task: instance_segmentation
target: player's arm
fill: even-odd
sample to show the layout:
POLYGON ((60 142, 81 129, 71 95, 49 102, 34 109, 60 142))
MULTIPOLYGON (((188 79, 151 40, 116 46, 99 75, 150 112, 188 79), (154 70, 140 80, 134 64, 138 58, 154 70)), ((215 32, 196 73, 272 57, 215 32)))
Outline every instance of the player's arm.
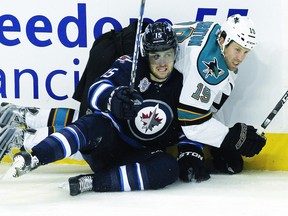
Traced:
POLYGON ((127 56, 122 56, 113 64, 112 68, 102 75, 98 81, 97 81, 89 88, 88 97, 90 105, 93 111, 107 112, 111 112, 115 117, 122 119, 130 119, 134 118, 141 106, 143 100, 139 93, 135 90, 131 91, 129 85, 131 66, 131 58, 127 56), (140 104, 134 104, 135 99, 141 102, 140 104))
POLYGON ((214 101, 210 110, 211 110, 212 113, 215 113, 222 108, 222 107, 228 98, 229 96, 226 94, 222 93, 216 98, 218 99, 214 101))
POLYGON ((182 121, 182 128, 184 133, 187 137, 189 139, 219 148, 228 149, 226 150, 238 151, 242 155, 248 157, 252 157, 260 152, 265 145, 266 144, 266 140, 265 136, 258 135, 256 130, 253 126, 242 123, 236 123, 233 127, 229 128, 216 119, 212 117, 210 119, 198 124, 188 124, 182 121))
POLYGON ((216 96, 212 104, 211 111, 214 113, 221 109, 221 108, 224 104, 230 95, 233 89, 235 84, 234 81, 236 80, 237 76, 238 75, 233 72, 229 71, 229 75, 227 79, 227 82, 225 86, 223 86, 222 90, 216 96))
POLYGON ((221 144, 227 134, 229 130, 228 127, 223 124, 219 121, 214 118, 210 110, 206 110, 181 104, 179 105, 178 112, 178 119, 182 127, 184 133, 188 139, 209 145, 216 147, 220 147, 221 144))
POLYGON ((232 91, 226 89, 230 85, 228 81, 227 84, 222 86, 223 87, 218 86, 218 92, 215 86, 209 87, 211 88, 206 87, 205 96, 204 95, 197 97, 193 96, 187 97, 185 93, 180 99, 186 104, 180 103, 178 110, 178 118, 182 127, 183 131, 188 139, 219 148, 228 148, 240 152, 244 156, 252 157, 260 152, 266 142, 265 137, 261 137, 256 133, 256 129, 252 126, 247 125, 243 123, 237 123, 231 128, 229 128, 225 125, 213 117, 210 108, 216 99, 217 94, 213 94, 213 92, 224 93, 228 94, 232 91))
POLYGON ((110 69, 107 71, 93 83, 89 89, 88 94, 88 98, 90 107, 95 111, 95 110, 100 111, 107 111, 107 106, 108 100, 112 92, 116 87, 121 86, 128 85, 129 81, 129 77, 127 77, 125 71, 128 70, 129 66, 131 67, 131 60, 129 64, 128 55, 127 57, 127 61, 123 56, 119 58, 112 64, 112 65, 110 69))

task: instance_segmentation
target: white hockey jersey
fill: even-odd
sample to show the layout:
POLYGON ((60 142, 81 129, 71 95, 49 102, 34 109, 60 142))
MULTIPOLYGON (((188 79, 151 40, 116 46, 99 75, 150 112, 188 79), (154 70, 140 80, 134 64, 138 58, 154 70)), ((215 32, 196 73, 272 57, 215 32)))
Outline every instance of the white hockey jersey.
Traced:
POLYGON ((227 134, 229 130, 227 126, 213 117, 213 110, 219 110, 233 89, 235 76, 234 72, 228 70, 227 66, 221 52, 217 39, 220 28, 219 24, 212 22, 187 22, 185 23, 176 24, 173 26, 177 34, 179 45, 179 50, 175 66, 183 75, 183 86, 180 98, 180 102, 178 110, 178 118, 181 123, 183 131, 188 139, 212 146, 219 147, 227 134))

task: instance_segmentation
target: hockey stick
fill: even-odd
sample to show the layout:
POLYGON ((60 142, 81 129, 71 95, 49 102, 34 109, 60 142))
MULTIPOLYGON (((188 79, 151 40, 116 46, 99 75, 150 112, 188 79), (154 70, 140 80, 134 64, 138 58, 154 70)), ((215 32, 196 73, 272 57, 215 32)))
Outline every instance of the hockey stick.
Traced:
POLYGON ((261 128, 257 130, 257 134, 261 135, 265 132, 264 131, 282 107, 288 99, 288 89, 285 94, 283 96, 278 102, 274 108, 266 118, 261 125, 261 128))
POLYGON ((136 33, 135 43, 134 47, 133 60, 132 65, 131 76, 130 85, 132 91, 134 89, 136 74, 138 59, 139 54, 140 40, 140 36, 142 28, 143 21, 143 17, 145 5, 145 0, 141 0, 140 11, 138 19, 138 23, 136 33))

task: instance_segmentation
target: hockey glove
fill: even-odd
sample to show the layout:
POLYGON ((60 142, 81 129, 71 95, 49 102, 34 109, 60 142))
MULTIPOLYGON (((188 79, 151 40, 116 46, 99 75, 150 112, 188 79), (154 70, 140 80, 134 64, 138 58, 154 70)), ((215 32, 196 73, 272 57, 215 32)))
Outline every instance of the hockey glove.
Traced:
POLYGON ((224 139, 222 143, 220 148, 227 150, 237 151, 238 152, 242 155, 248 157, 252 157, 260 152, 265 145, 266 143, 266 138, 263 133, 263 135, 259 135, 255 132, 258 131, 252 126, 247 125, 243 123, 237 123, 231 128, 230 128, 228 133, 224 139))
POLYGON ((178 161, 180 172, 179 177, 182 181, 186 182, 190 182, 194 180, 197 182, 201 182, 209 179, 210 175, 208 170, 205 165, 204 160, 204 155, 202 151, 199 147, 191 145, 192 144, 186 144, 178 146, 179 155, 177 159, 178 161))
POLYGON ((141 96, 136 90, 132 90, 127 86, 121 86, 116 88, 112 91, 112 92, 108 100, 107 109, 115 116, 120 119, 125 119, 130 120, 136 117, 138 112, 141 108, 143 100, 141 96))
POLYGON ((240 173, 243 169, 243 159, 239 152, 231 150, 227 150, 219 148, 213 147, 211 147, 210 152, 213 158, 212 162, 213 162, 214 167, 217 171, 221 173, 234 174, 240 173))

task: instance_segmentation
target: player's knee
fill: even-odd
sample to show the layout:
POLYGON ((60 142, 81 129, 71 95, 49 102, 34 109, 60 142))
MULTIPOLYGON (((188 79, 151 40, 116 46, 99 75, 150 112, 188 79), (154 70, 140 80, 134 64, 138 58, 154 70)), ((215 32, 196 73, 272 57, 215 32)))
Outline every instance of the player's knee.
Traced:
POLYGON ((175 158, 170 155, 166 153, 160 152, 161 153, 156 153, 146 165, 146 168, 147 176, 149 180, 150 189, 159 189, 171 184, 177 180, 179 175, 179 169, 178 164, 175 158))

